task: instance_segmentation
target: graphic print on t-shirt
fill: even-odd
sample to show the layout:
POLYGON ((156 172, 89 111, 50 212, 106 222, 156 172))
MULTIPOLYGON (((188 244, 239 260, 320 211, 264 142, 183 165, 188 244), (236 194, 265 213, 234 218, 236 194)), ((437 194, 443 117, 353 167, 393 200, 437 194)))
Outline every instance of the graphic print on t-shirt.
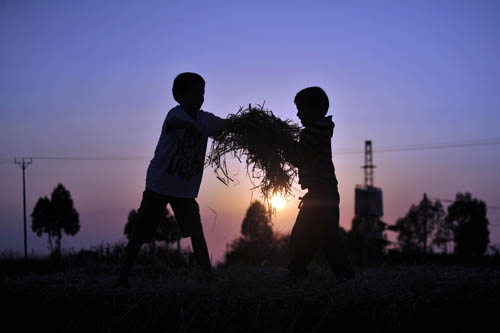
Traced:
POLYGON ((201 134, 195 129, 191 127, 189 127, 184 130, 184 135, 177 140, 175 151, 171 158, 166 171, 168 174, 177 173, 179 176, 189 180, 195 175, 202 173, 204 165, 204 158, 205 150, 203 146, 201 134))

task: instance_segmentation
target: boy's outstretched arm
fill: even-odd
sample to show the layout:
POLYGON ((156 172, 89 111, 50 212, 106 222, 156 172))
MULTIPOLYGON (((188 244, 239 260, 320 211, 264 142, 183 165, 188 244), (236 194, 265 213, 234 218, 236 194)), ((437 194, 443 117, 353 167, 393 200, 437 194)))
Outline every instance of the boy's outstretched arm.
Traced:
POLYGON ((167 120, 165 129, 167 132, 185 128, 191 127, 197 130, 197 131, 201 131, 201 127, 196 121, 192 121, 181 118, 176 116, 173 116, 167 120))
POLYGON ((207 136, 212 137, 212 138, 217 136, 223 131, 229 129, 231 125, 231 121, 228 119, 224 119, 219 117, 212 114, 208 114, 207 119, 207 121, 205 125, 205 129, 207 136))
POLYGON ((285 159, 290 163, 296 167, 299 167, 303 158, 302 149, 301 150, 302 145, 299 141, 289 140, 282 140, 282 145, 285 159))
POLYGON ((303 161, 314 159, 316 158, 315 153, 315 147, 318 143, 316 138, 310 134, 305 131, 303 131, 300 136, 299 141, 291 140, 284 138, 278 138, 281 147, 282 147, 284 154, 286 160, 296 167, 300 167, 303 161))

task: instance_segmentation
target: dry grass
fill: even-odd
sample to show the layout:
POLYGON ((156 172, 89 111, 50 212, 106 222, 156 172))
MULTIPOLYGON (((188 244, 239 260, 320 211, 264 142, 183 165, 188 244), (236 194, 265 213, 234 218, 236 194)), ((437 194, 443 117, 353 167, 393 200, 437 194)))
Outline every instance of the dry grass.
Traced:
POLYGON ((475 330, 495 323, 500 304, 500 270, 496 268, 452 266, 402 266, 359 269, 357 279, 337 284, 324 266, 313 266, 309 278, 292 285, 284 283, 285 267, 267 266, 240 266, 218 267, 216 279, 209 280, 199 271, 185 268, 172 270, 161 265, 138 265, 131 279, 131 289, 112 289, 117 269, 115 264, 91 263, 68 271, 43 275, 30 274, 18 275, 0 274, 1 312, 8 321, 27 316, 32 319, 18 322, 21 330, 46 329, 65 331, 154 331, 191 332, 243 332, 256 331, 273 332, 336 331, 341 332, 367 330, 378 332, 422 331, 429 332, 455 331, 460 332, 475 330))
POLYGON ((276 193, 286 197, 292 193, 292 184, 297 172, 284 157, 283 150, 279 143, 269 139, 275 137, 279 137, 286 141, 297 140, 300 133, 300 128, 289 120, 282 120, 261 105, 253 106, 249 105, 247 109, 242 107, 236 114, 231 114, 227 117, 232 125, 215 137, 206 162, 213 167, 219 179, 226 185, 232 181, 227 168, 226 159, 228 155, 235 158, 240 162, 245 159, 247 166, 247 172, 252 182, 258 182, 254 188, 259 190, 266 200, 276 193))

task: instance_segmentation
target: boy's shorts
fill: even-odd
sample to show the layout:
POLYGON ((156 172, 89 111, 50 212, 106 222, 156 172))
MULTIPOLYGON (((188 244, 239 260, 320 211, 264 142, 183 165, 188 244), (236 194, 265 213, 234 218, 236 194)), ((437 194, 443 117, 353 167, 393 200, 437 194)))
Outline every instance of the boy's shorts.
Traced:
POLYGON ((151 242, 156 232, 161 219, 165 216, 167 204, 170 204, 177 223, 184 238, 189 237, 196 233, 203 232, 199 210, 199 206, 194 198, 181 198, 161 195, 146 188, 143 195, 140 207, 138 210, 138 220, 133 231, 133 237, 142 242, 151 242))

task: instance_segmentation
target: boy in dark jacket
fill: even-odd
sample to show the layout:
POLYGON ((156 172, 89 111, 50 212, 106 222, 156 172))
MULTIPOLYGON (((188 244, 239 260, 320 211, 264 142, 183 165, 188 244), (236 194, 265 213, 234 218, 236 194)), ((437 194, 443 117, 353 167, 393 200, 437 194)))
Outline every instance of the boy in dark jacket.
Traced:
POLYGON ((329 101, 325 92, 320 87, 309 87, 298 92, 294 101, 298 111, 297 115, 304 127, 299 137, 299 141, 283 142, 285 157, 298 169, 301 188, 308 191, 299 205, 300 209, 294 226, 292 230, 290 242, 290 262, 288 268, 288 276, 291 281, 305 277, 308 273, 307 267, 318 248, 322 250, 331 270, 336 278, 353 278, 355 274, 346 252, 344 243, 339 237, 339 199, 338 185, 332 160, 331 145, 331 138, 333 134, 334 124, 331 116, 326 116, 329 106, 329 101))

